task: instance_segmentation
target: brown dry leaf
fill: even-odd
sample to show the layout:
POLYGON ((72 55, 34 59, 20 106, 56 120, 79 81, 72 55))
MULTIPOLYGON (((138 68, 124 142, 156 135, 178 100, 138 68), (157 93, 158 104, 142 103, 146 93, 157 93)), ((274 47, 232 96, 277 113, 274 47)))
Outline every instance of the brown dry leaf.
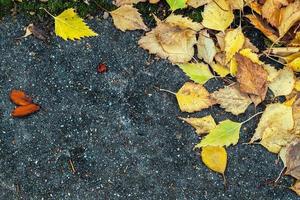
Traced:
POLYGON ((290 133, 294 126, 294 122, 292 108, 283 104, 278 103, 274 104, 269 104, 266 108, 264 112, 256 129, 255 133, 251 139, 250 144, 258 140, 261 140, 260 143, 262 145, 270 151, 274 153, 278 153, 282 147, 286 145, 295 138, 295 134, 290 133))
MULTIPOLYGON (((46 41, 47 41, 48 37, 46 33, 37 27, 33 24, 29 24, 26 28, 26 32, 25 32, 24 36, 20 37, 23 38, 27 37, 31 35, 32 35, 41 40, 46 41)), ((18 39, 20 39, 19 37, 18 39)))
POLYGON ((154 4, 158 3, 160 0, 149 0, 149 3, 154 4))
POLYGON ((300 47, 300 32, 297 32, 295 37, 294 38, 289 44, 289 46, 291 46, 300 47))
POLYGON ((293 91, 295 82, 295 79, 293 71, 287 67, 286 67, 283 69, 278 71, 277 75, 272 81, 269 85, 270 90, 272 91, 275 97, 279 96, 288 95, 293 91))
POLYGON ((40 106, 36 104, 32 104, 34 103, 22 106, 19 106, 14 109, 11 114, 14 117, 23 117, 28 116, 40 110, 40 106))
POLYGON ((216 34, 215 35, 217 39, 218 44, 221 51, 225 51, 225 33, 224 32, 220 32, 216 34))
POLYGON ((124 5, 111 12, 110 13, 113 19, 114 25, 119 29, 122 31, 131 30, 136 30, 141 29, 147 31, 148 29, 146 25, 144 24, 143 19, 142 19, 138 10, 131 5, 124 5))
POLYGON ((120 6, 134 4, 136 4, 140 2, 146 2, 146 0, 114 0, 114 4, 119 7, 120 6))
POLYGON ((246 1, 248 6, 254 11, 258 14, 261 15, 262 13, 262 5, 257 2, 258 1, 253 0, 249 0, 247 1, 246 1))
POLYGON ((179 107, 182 112, 187 112, 191 113, 193 112, 200 111, 211 106, 215 104, 215 102, 210 96, 210 95, 206 89, 200 84, 198 84, 190 82, 186 82, 180 89, 176 94, 177 99, 179 107))
POLYGON ((186 122, 195 128, 198 135, 202 135, 208 133, 217 126, 214 120, 211 115, 209 115, 204 117, 198 118, 182 118, 180 117, 178 118, 186 122))
POLYGON ((280 37, 283 37, 288 31, 296 22, 300 20, 300 1, 298 0, 294 1, 296 2, 290 4, 286 7, 281 9, 280 16, 280 24, 278 28, 279 33, 280 37))
POLYGON ((296 179, 300 179, 300 154, 299 156, 300 148, 300 139, 294 140, 296 141, 291 142, 287 148, 286 157, 286 170, 285 174, 290 175, 296 178, 296 179))
POLYGON ((243 48, 244 49, 250 49, 254 52, 256 53, 259 52, 259 49, 251 42, 249 38, 245 38, 245 42, 243 48))
POLYGON ((287 0, 266 0, 263 6, 262 7, 262 16, 273 26, 277 28, 280 22, 280 9, 282 6, 286 6, 288 4, 287 0))
POLYGON ((200 7, 208 3, 212 2, 212 0, 187 0, 187 5, 192 6, 190 7, 196 8, 200 7))
POLYGON ((267 80, 268 74, 261 65, 255 63, 250 60, 250 59, 243 56, 239 54, 236 54, 235 58, 238 63, 237 81, 239 82, 241 91, 249 94, 258 96, 261 100, 264 100, 267 90, 267 80))
POLYGON ((294 125, 294 127, 292 131, 294 135, 296 135, 300 136, 300 99, 298 96, 298 98, 294 103, 292 107, 293 111, 294 125))
POLYGON ((218 104, 220 104, 221 107, 225 109, 225 111, 233 113, 234 115, 238 115, 245 112, 248 107, 252 102, 248 95, 244 94, 242 94, 236 86, 229 86, 214 92, 214 93, 211 94, 211 97, 215 99, 218 104))
POLYGON ((194 55, 194 45, 197 43, 196 38, 196 30, 201 30, 201 25, 181 16, 174 16, 172 15, 170 19, 168 18, 163 22, 159 22, 158 26, 141 38, 138 43, 143 48, 147 50, 152 54, 156 54, 162 58, 167 58, 173 63, 186 63, 190 61, 194 55))
POLYGON ((15 104, 18 105, 22 106, 27 105, 32 103, 32 100, 25 92, 20 90, 15 90, 15 89, 11 91, 9 96, 10 96, 11 101, 15 104))
POLYGON ((277 36, 275 31, 269 26, 263 22, 263 21, 260 17, 253 15, 246 15, 246 19, 247 18, 249 19, 251 24, 256 28, 262 32, 265 36, 273 42, 279 41, 278 40, 278 36, 277 36))

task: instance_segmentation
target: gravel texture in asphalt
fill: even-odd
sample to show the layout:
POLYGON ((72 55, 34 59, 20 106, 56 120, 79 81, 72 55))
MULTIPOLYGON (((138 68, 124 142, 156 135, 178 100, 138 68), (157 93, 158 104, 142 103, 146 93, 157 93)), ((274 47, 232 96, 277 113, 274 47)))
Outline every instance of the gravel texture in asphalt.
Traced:
MULTIPOLYGON (((206 168, 200 159, 199 153, 191 150, 198 139, 191 127, 178 120, 176 116, 188 116, 179 111, 174 95, 157 91, 156 87, 177 91, 188 78, 176 67, 164 60, 157 60, 138 47, 137 41, 144 32, 122 32, 115 29, 110 19, 106 20, 91 20, 87 22, 100 36, 73 42, 65 41, 53 36, 49 45, 33 37, 18 40, 14 39, 24 34, 23 28, 31 22, 26 17, 18 16, 16 21, 9 17, 0 22, 0 135, 0 200, 17 199, 139 199, 186 199, 190 200, 203 199, 229 200, 234 199, 288 200, 297 199, 296 195, 287 188, 293 182, 288 178, 283 178, 275 188, 269 182, 276 179, 283 166, 281 162, 277 163, 277 156, 268 152, 259 145, 246 145, 255 129, 259 116, 244 125, 241 131, 239 144, 228 148, 227 189, 223 185, 222 177, 206 168), (23 89, 42 107, 41 111, 26 118, 17 119, 11 118, 10 113, 14 106, 10 101, 8 95, 12 89, 23 89), (99 63, 106 63, 109 72, 100 75, 96 70, 99 63)), ((218 122, 227 118, 241 122, 264 108, 263 104, 255 110, 253 106, 249 107, 246 113, 239 116, 227 114, 217 106, 189 116, 204 116, 211 113, 218 122)), ((205 85, 210 92, 222 87, 223 83, 220 79, 212 79, 205 85)))

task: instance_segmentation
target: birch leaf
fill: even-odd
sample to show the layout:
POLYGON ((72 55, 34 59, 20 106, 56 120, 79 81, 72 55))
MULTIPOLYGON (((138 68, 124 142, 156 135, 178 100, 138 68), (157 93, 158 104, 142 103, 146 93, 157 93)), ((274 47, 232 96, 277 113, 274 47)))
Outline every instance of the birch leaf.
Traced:
POLYGON ((233 30, 228 31, 225 36, 225 49, 226 57, 225 62, 228 63, 233 57, 243 46, 245 41, 245 37, 243 33, 242 32, 241 27, 239 27, 233 30))
POLYGON ((201 58, 207 63, 211 64, 213 61, 215 54, 216 56, 217 51, 213 40, 212 40, 206 30, 199 32, 199 36, 197 45, 198 53, 198 57, 201 58))
POLYGON ((293 71, 286 67, 283 69, 278 71, 278 74, 272 81, 269 85, 270 90, 272 91, 275 97, 279 96, 288 95, 291 93, 294 87, 295 81, 295 79, 293 71))
POLYGON ((124 5, 115 10, 111 12, 110 13, 113 19, 114 25, 119 29, 122 31, 131 30, 136 30, 141 29, 146 31, 147 30, 148 30, 147 26, 144 24, 143 20, 138 12, 138 10, 131 5, 124 5))
POLYGON ((199 135, 205 134, 209 132, 216 127, 216 124, 214 120, 211 115, 206 116, 201 118, 178 118, 186 122, 192 126, 196 129, 196 133, 199 135))
POLYGON ((182 9, 186 7, 186 1, 188 0, 166 0, 170 7, 172 11, 174 11, 178 9, 182 9))
POLYGON ((188 63, 184 64, 181 64, 177 65, 186 73, 186 75, 190 77, 190 79, 197 83, 201 84, 205 84, 208 80, 214 77, 210 70, 209 71, 209 66, 203 63, 188 63))
POLYGON ((224 147, 216 146, 205 146, 207 147, 203 147, 201 153, 201 157, 204 164, 210 169, 223 175, 224 177, 224 173, 226 169, 227 163, 227 153, 224 147))
POLYGON ((214 61, 211 65, 211 67, 216 73, 222 77, 223 77, 227 76, 230 72, 228 68, 223 66, 224 65, 222 65, 218 63, 214 63, 214 61))
POLYGON ((290 4, 286 7, 282 8, 280 14, 280 24, 278 28, 279 33, 280 37, 283 37, 288 31, 296 22, 300 20, 300 1, 298 0, 294 1, 296 2, 290 4))
POLYGON ((71 39, 69 40, 81 39, 82 37, 97 36, 98 34, 96 33, 87 26, 83 20, 83 19, 78 16, 73 8, 71 8, 64 11, 59 15, 55 17, 54 16, 55 22, 55 32, 56 34, 65 40, 71 39))

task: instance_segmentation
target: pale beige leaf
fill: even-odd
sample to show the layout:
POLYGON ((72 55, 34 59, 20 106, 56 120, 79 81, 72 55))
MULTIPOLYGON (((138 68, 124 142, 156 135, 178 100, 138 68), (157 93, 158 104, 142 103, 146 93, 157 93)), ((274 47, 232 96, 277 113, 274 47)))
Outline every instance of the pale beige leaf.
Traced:
POLYGON ((213 61, 215 54, 216 56, 217 51, 213 40, 212 40, 207 32, 207 30, 200 31, 197 45, 198 53, 198 57, 203 59, 206 63, 211 64, 213 61))
POLYGON ((131 30, 136 30, 141 29, 147 31, 148 29, 146 25, 144 24, 143 20, 140 15, 140 14, 136 8, 132 7, 132 5, 124 5, 115 10, 111 12, 110 13, 113 19, 114 25, 119 29, 122 31, 131 30))
POLYGON ((187 17, 183 17, 182 15, 178 15, 172 14, 166 18, 165 21, 167 23, 172 26, 177 27, 181 29, 190 29, 195 31, 199 31, 204 28, 203 27, 200 23, 196 22, 193 22, 192 19, 191 19, 187 17))
POLYGON ((146 2, 146 0, 114 0, 114 4, 119 7, 120 6, 134 4, 141 2, 146 2))
POLYGON ((211 95, 211 97, 215 99, 218 104, 220 104, 221 107, 225 109, 225 111, 230 112, 235 115, 238 115, 245 112, 248 107, 252 102, 248 95, 241 93, 237 87, 235 86, 229 86, 214 92, 211 95))
POLYGON ((187 0, 187 5, 192 6, 190 7, 196 8, 200 7, 208 3, 212 2, 212 0, 187 0))
POLYGON ((280 16, 280 24, 278 28, 279 33, 280 37, 283 37, 288 31, 296 22, 300 20, 300 1, 298 0, 294 1, 296 2, 290 4, 286 7, 281 9, 280 16))
POLYGON ((242 10, 244 6, 244 0, 228 0, 230 5, 232 9, 235 9, 242 10))
POLYGON ((285 69, 279 70, 277 75, 272 81, 269 85, 269 87, 273 93, 275 97, 279 96, 288 95, 291 93, 294 87, 295 81, 295 79, 293 71, 287 67, 283 68, 285 69))

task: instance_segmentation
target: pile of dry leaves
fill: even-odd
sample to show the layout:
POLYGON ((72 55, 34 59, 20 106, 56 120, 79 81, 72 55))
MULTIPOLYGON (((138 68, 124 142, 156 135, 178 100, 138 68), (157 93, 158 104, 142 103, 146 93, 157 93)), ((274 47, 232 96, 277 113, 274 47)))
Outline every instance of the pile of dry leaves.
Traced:
MULTIPOLYGON (((138 41, 139 46, 163 59, 167 59, 172 63, 182 69, 185 74, 190 77, 191 81, 184 84, 175 95, 181 111, 191 113, 201 111, 217 104, 228 112, 237 115, 244 113, 250 104, 258 105, 264 102, 268 89, 272 91, 274 98, 273 103, 267 105, 265 111, 257 114, 245 121, 240 123, 227 119, 217 124, 211 115, 200 118, 180 118, 195 128, 197 134, 204 138, 194 147, 201 150, 201 158, 205 165, 211 169, 224 175, 227 163, 227 155, 225 147, 238 144, 240 127, 257 115, 262 114, 260 121, 252 138, 249 143, 259 143, 272 153, 279 154, 285 166, 285 175, 293 176, 297 181, 291 188, 300 196, 300 126, 300 79, 296 77, 300 69, 300 0, 261 0, 257 1, 231 0, 166 0, 172 11, 190 6, 195 8, 203 7, 201 23, 195 22, 187 17, 173 13, 163 20, 155 17, 157 26, 151 30, 145 25, 142 18, 134 4, 139 2, 156 3, 160 0, 116 0, 115 4, 119 7, 110 13, 117 28, 123 31, 140 29, 148 32, 138 41), (256 48, 244 34, 242 23, 237 27, 232 25, 237 12, 242 17, 246 18, 269 39, 273 42, 269 49, 263 52, 256 48), (237 81, 209 94, 204 85, 208 80, 216 77, 221 79, 227 76, 235 77, 237 81), (280 70, 260 60, 261 56, 269 57, 283 66, 280 70), (244 6, 252 9, 252 14, 243 15, 244 6), (285 96, 286 102, 278 103, 274 97, 285 96)), ((65 39, 79 39, 86 36, 96 36, 97 34, 91 30, 85 24, 76 14, 73 9, 68 9, 58 16, 53 16, 55 20, 55 33, 65 39)))

